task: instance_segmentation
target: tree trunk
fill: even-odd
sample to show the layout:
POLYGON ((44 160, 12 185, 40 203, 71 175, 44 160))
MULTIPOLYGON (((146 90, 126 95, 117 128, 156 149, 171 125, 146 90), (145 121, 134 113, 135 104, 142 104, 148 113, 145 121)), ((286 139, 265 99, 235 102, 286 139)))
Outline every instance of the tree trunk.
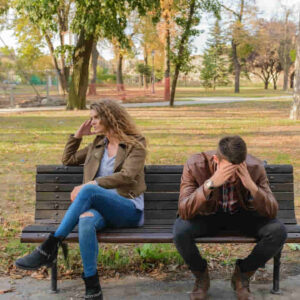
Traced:
POLYGON ((99 53, 97 49, 97 41, 95 40, 93 44, 92 53, 92 60, 91 58, 93 74, 90 85, 89 86, 89 90, 88 95, 92 95, 95 96, 97 95, 96 88, 97 70, 98 61, 99 53))
MULTIPOLYGON (((177 58, 181 58, 183 55, 185 49, 185 45, 188 41, 190 29, 192 25, 193 16, 195 11, 195 0, 192 0, 190 4, 189 12, 188 16, 188 20, 187 20, 185 29, 181 37, 178 53, 177 58)), ((182 61, 179 59, 177 59, 177 63, 175 65, 175 72, 174 77, 172 83, 171 93, 170 102, 170 106, 174 106, 174 101, 177 83, 178 78, 180 69, 182 65, 182 61)))
POLYGON ((97 42, 96 40, 93 44, 92 53, 92 62, 93 76, 91 82, 91 83, 96 83, 97 75, 97 69, 98 63, 99 53, 97 49, 97 42))
POLYGON ((267 90, 268 89, 269 81, 265 80, 267 81, 264 81, 264 89, 267 90))
POLYGON ((285 92, 288 88, 288 84, 289 70, 288 66, 285 66, 284 71, 284 75, 283 86, 283 90, 285 90, 285 92))
POLYGON ((290 76, 290 88, 293 89, 294 87, 294 82, 295 72, 294 70, 290 76))
POLYGON ((172 82, 171 94, 170 101, 170 106, 174 106, 174 101, 176 89, 178 77, 179 75, 179 66, 177 65, 176 64, 174 76, 172 82))
POLYGON ((139 84, 140 88, 143 87, 143 74, 140 73, 139 78, 139 84))
MULTIPOLYGON (((297 52, 295 66, 294 86, 294 98, 290 113, 290 119, 294 120, 298 120, 300 115, 299 113, 300 105, 300 33, 298 33, 297 42, 297 52)), ((299 18, 299 30, 300 28, 300 16, 299 18)))
MULTIPOLYGON (((145 47, 144 52, 144 60, 145 66, 147 69, 148 65, 148 57, 147 50, 145 47)), ((148 89, 148 83, 147 78, 148 80, 147 76, 148 77, 145 73, 143 77, 144 79, 144 88, 147 89, 148 89)))
POLYGON ((64 95, 66 94, 68 89, 66 77, 66 74, 67 72, 69 76, 69 72, 66 70, 62 71, 60 67, 59 66, 57 59, 54 53, 54 47, 49 35, 47 34, 45 34, 45 38, 48 45, 48 46, 52 60, 56 70, 58 77, 60 86, 64 95))
POLYGON ((165 68, 164 81, 165 79, 164 86, 164 100, 166 101, 170 101, 170 37, 169 20, 170 19, 166 20, 167 27, 166 32, 166 36, 165 55, 165 68))
MULTIPOLYGON (((62 83, 63 83, 62 85, 64 93, 68 91, 68 79, 66 75, 67 70, 66 69, 65 59, 65 55, 62 51, 61 56, 61 67, 62 83)), ((61 30, 59 34, 60 38, 61 46, 64 47, 65 43, 64 38, 64 34, 61 30)))
POLYGON ((94 36, 90 36, 86 37, 84 31, 82 30, 79 36, 73 55, 73 71, 68 100, 67 109, 71 110, 75 108, 78 109, 86 109, 86 94, 88 86, 89 74, 89 66, 90 58, 93 46, 94 36))
POLYGON ((288 58, 289 52, 288 54, 287 43, 288 23, 289 13, 290 13, 288 9, 286 12, 285 20, 285 24, 284 41, 284 54, 283 52, 284 58, 283 57, 284 61, 283 66, 284 75, 283 86, 283 90, 287 90, 288 88, 288 79, 289 73, 288 58))
POLYGON ((276 90, 277 90, 277 82, 279 74, 278 72, 272 72, 271 75, 272 80, 273 84, 273 89, 276 90))
POLYGON ((118 57, 117 72, 116 76, 117 82, 117 91, 124 91, 124 86, 123 77, 122 68, 123 56, 120 52, 118 55, 118 57))
POLYGON ((237 44, 232 39, 232 52, 234 65, 235 75, 235 87, 234 91, 235 93, 239 93, 240 91, 240 78, 241 66, 239 62, 239 60, 237 54, 237 44))

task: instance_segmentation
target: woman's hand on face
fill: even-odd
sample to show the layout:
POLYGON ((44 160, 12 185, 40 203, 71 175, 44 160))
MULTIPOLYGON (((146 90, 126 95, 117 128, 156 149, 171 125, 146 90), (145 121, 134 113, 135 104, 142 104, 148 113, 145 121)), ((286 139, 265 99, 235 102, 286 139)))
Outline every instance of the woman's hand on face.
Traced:
POLYGON ((76 138, 82 138, 82 136, 89 135, 97 134, 95 133, 97 132, 93 132, 91 131, 92 127, 91 120, 88 120, 81 124, 81 125, 77 131, 74 136, 76 138))

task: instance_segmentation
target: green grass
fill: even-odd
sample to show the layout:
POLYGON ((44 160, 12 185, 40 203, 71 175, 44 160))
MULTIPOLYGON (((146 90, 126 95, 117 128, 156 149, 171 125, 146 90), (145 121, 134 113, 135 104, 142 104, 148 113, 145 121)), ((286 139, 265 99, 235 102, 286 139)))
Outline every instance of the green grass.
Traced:
MULTIPOLYGON (((239 134, 244 137, 248 145, 249 152, 271 164, 292 164, 294 168, 295 193, 296 203, 300 205, 300 138, 299 121, 295 122, 288 119, 291 100, 274 100, 265 101, 207 105, 198 105, 185 107, 165 108, 134 108, 128 110, 148 139, 148 149, 147 164, 183 164, 192 153, 215 148, 220 137, 229 134, 239 134)), ((65 143, 69 134, 74 132, 88 116, 88 111, 60 111, 56 112, 38 112, 6 114, 0 115, 0 200, 0 275, 14 268, 12 266, 15 259, 31 251, 34 246, 21 244, 19 240, 19 233, 24 226, 32 223, 34 219, 35 187, 35 169, 38 164, 60 164, 65 143)), ((100 247, 99 260, 104 271, 118 270, 118 272, 125 272, 129 269, 133 272, 146 272, 161 265, 182 265, 182 261, 173 245, 131 245, 119 246, 107 244, 100 247)), ((211 246, 207 248, 201 246, 204 254, 212 264, 217 261, 226 266, 232 265, 236 257, 236 253, 245 246, 236 248, 234 252, 225 246, 218 248, 211 246)), ((81 269, 81 262, 78 245, 71 245, 71 252, 70 269, 68 270, 60 258, 60 263, 63 274, 71 271, 79 274, 81 269)), ((83 144, 89 143, 93 137, 84 138, 83 144)))
POLYGON ((198 87, 178 87, 176 91, 176 99, 181 100, 180 98, 199 97, 236 97, 240 98, 241 97, 246 98, 251 97, 255 98, 262 97, 267 97, 286 96, 284 95, 290 96, 293 92, 292 90, 284 91, 280 89, 276 90, 271 89, 265 90, 259 85, 257 86, 241 86, 240 93, 234 93, 234 89, 232 86, 226 87, 218 87, 215 91, 211 89, 207 89, 198 87))

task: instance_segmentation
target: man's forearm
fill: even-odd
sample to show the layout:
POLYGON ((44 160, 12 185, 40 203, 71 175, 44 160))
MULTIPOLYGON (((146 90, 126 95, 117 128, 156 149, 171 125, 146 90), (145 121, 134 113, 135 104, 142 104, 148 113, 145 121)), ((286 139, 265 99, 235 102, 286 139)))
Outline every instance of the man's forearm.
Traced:
POLYGON ((258 190, 258 186, 255 184, 256 183, 252 181, 246 188, 249 190, 253 198, 254 198, 258 190))
POLYGON ((203 185, 203 189, 204 193, 206 199, 208 199, 208 198, 213 190, 212 189, 208 189, 206 185, 205 186, 205 182, 203 185))

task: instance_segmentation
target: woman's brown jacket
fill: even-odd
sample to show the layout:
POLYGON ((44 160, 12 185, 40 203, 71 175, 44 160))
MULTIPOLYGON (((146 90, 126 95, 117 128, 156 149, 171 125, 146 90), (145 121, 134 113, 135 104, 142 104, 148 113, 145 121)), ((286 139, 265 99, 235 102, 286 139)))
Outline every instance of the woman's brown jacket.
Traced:
MULTIPOLYGON (((78 150, 82 140, 71 135, 68 140, 63 153, 62 162, 65 165, 71 166, 84 164, 84 172, 83 183, 94 180, 102 187, 108 189, 116 189, 121 196, 128 198, 134 198, 144 192, 146 189, 144 174, 144 167, 146 155, 146 150, 138 146, 129 144, 124 142, 120 142, 119 145, 116 156, 113 175, 95 178, 99 168, 105 148, 106 140, 105 136, 102 135, 96 136, 93 142, 86 147, 80 150, 78 150)), ((136 139, 146 147, 146 142, 144 136, 136 136, 136 139)))

